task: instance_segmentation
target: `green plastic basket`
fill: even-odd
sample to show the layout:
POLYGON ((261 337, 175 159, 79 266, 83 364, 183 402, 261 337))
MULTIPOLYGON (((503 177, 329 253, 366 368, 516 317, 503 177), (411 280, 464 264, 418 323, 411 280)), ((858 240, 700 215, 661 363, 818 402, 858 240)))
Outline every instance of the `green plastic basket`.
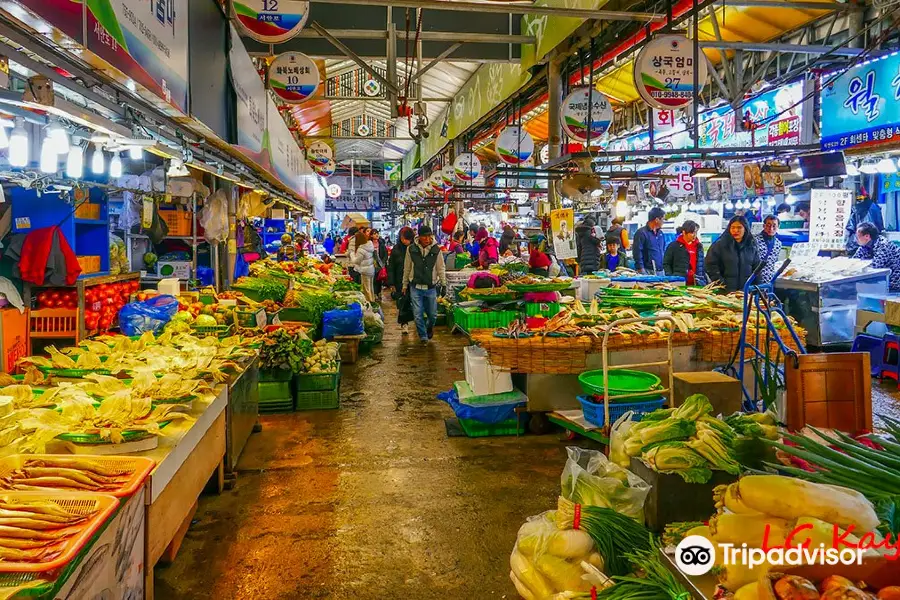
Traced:
POLYGON ((288 369, 260 369, 259 374, 259 382, 272 381, 290 381, 293 377, 293 372, 288 369))
POLYGON ((233 325, 202 326, 192 325, 191 327, 193 335, 200 337, 214 337, 224 338, 230 336, 233 330, 233 325))
POLYGON ((564 283, 552 283, 530 284, 523 284, 507 283, 506 285, 508 289, 518 292, 549 292, 566 290, 572 287, 572 282, 566 282, 564 283))
POLYGON ((260 399, 258 406, 258 412, 261 414, 269 414, 276 413, 293 412, 294 399, 290 397, 286 399, 268 400, 264 401, 260 399))
POLYGON ((492 329, 500 327, 505 327, 518 318, 519 314, 517 311, 508 310, 494 311, 481 311, 480 309, 470 307, 466 308, 456 307, 454 310, 454 321, 459 327, 468 332, 474 329, 492 329))
POLYGON ((526 316, 540 316, 551 317, 556 315, 561 310, 559 302, 529 302, 524 304, 526 316))
POLYGON ((243 328, 257 328, 258 326, 256 318, 258 311, 256 310, 235 310, 235 316, 237 325, 243 328))
POLYGON ((478 437, 523 435, 525 432, 525 424, 517 417, 494 424, 488 424, 472 419, 459 418, 458 420, 463 430, 468 437, 478 437))
MULTIPOLYGON (((64 433, 55 437, 61 440, 75 443, 96 444, 112 444, 113 442, 109 440, 104 440, 99 434, 83 433, 64 433)), ((142 430, 126 430, 121 433, 124 442, 131 442, 146 439, 154 436, 154 434, 146 432, 142 430)), ((172 421, 164 421, 159 424, 159 429, 165 428, 172 421)))
POLYGON ((285 307, 278 313, 281 321, 284 322, 288 321, 293 322, 305 322, 315 324, 321 319, 321 314, 318 315, 304 308, 298 307, 285 307))
POLYGON ((329 409, 335 409, 339 408, 339 390, 335 389, 328 391, 297 391, 295 394, 294 410, 299 411, 329 409))
MULTIPOLYGON (((609 374, 609 390, 611 394, 639 393, 661 388, 661 379, 654 374, 645 372, 625 369, 610 369, 609 374)), ((604 396, 603 370, 594 370, 581 373, 578 378, 580 384, 585 394, 604 396)))
POLYGON ((338 388, 340 380, 340 363, 337 364, 337 371, 330 373, 305 373, 296 375, 294 379, 297 392, 316 391, 330 391, 338 388))
POLYGON ((260 302, 264 299, 258 290, 244 287, 239 285, 232 285, 230 289, 241 292, 244 296, 255 302, 260 302))
POLYGON ((497 303, 511 301, 516 298, 516 293, 511 291, 506 293, 495 293, 481 292, 477 289, 473 289, 469 288, 465 293, 460 293, 460 297, 469 300, 475 300, 487 303, 497 303))
POLYGON ((259 402, 267 401, 288 400, 292 399, 291 380, 286 381, 260 381, 258 384, 259 402))

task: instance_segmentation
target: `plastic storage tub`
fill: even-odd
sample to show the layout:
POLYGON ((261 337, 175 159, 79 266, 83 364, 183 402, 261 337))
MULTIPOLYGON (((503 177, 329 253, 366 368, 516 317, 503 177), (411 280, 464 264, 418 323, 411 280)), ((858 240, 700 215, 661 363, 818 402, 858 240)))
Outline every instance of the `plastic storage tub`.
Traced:
POLYGON ((482 348, 477 346, 469 346, 464 349, 465 379, 475 396, 482 396, 505 393, 513 390, 511 375, 491 365, 486 351, 482 348))

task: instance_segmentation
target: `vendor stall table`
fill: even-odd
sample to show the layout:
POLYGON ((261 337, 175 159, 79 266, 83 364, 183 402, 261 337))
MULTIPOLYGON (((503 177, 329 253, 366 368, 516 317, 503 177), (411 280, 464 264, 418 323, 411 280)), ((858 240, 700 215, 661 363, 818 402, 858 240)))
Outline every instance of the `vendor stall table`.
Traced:
POLYGON ((887 294, 890 269, 871 269, 864 273, 820 283, 806 282, 780 278, 775 283, 776 294, 783 303, 787 314, 795 318, 799 325, 808 331, 807 344, 817 347, 839 344, 850 344, 854 340, 857 317, 858 294, 887 294))
POLYGON ((234 470, 242 451, 255 427, 258 421, 259 409, 259 396, 258 389, 259 377, 258 358, 254 358, 237 377, 228 383, 228 402, 226 410, 226 446, 225 469, 229 472, 234 470))
POLYGON ((602 429, 596 427, 585 420, 581 410, 572 410, 568 411, 555 411, 548 414, 547 419, 551 422, 563 428, 572 434, 576 434, 605 445, 609 443, 609 439, 602 434, 602 429))

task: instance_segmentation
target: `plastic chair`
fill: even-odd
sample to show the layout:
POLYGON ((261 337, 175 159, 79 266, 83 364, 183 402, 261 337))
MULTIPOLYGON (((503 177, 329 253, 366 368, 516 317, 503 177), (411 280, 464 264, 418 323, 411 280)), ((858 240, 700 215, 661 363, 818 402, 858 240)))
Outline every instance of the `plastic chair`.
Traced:
POLYGON ((880 369, 880 375, 882 378, 886 377, 896 380, 900 385, 900 337, 892 333, 886 333, 883 339, 883 348, 882 359, 880 369))
POLYGON ((882 362, 884 355, 884 339, 881 337, 864 333, 858 333, 855 338, 850 352, 866 352, 870 355, 871 377, 877 377, 881 374, 882 362))

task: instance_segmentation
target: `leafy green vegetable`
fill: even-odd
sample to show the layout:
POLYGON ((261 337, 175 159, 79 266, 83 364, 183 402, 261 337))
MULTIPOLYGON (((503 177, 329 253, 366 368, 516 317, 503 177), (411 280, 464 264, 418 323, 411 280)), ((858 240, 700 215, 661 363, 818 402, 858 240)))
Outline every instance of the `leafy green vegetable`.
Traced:
POLYGON ((312 341, 299 329, 278 329, 266 334, 263 338, 260 350, 260 365, 261 369, 284 370, 289 370, 296 374, 305 371, 304 360, 312 354, 314 349, 312 341))
POLYGON ((657 422, 653 422, 650 426, 640 429, 638 433, 641 441, 644 445, 669 440, 688 438, 692 436, 696 433, 696 424, 693 420, 670 418, 657 422))
POLYGON ((351 280, 347 279, 341 279, 337 281, 332 285, 333 291, 361 291, 361 286, 351 280))
POLYGON ((241 277, 232 287, 238 290, 248 290, 256 292, 259 296, 261 300, 272 300, 276 302, 281 302, 285 297, 288 290, 288 286, 284 281, 273 278, 261 277, 241 277))
POLYGON ((689 447, 686 443, 677 441, 667 441, 655 445, 644 451, 642 458, 657 471, 663 473, 677 473, 689 483, 706 483, 712 475, 711 470, 706 468, 707 462, 705 458, 689 447))
POLYGON ((683 403, 675 409, 671 416, 674 419, 683 419, 696 420, 705 415, 709 415, 713 410, 712 405, 706 396, 701 394, 695 394, 685 399, 683 403))

